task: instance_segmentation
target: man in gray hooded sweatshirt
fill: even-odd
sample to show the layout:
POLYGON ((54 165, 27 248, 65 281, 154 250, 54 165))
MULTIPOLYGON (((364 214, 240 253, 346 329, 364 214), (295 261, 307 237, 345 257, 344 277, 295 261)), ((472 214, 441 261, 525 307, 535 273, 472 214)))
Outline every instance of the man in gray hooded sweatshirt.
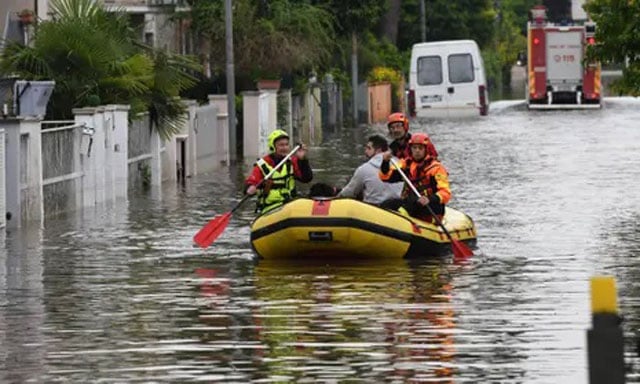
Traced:
POLYGON ((339 192, 338 197, 346 197, 357 198, 362 195, 362 201, 375 205, 379 205, 383 202, 389 199, 399 199, 403 188, 403 182, 393 183, 385 183, 380 180, 379 176, 379 172, 382 161, 382 154, 388 150, 388 145, 386 139, 379 135, 374 135, 369 137, 365 148, 365 155, 369 160, 357 168, 348 184, 339 192))

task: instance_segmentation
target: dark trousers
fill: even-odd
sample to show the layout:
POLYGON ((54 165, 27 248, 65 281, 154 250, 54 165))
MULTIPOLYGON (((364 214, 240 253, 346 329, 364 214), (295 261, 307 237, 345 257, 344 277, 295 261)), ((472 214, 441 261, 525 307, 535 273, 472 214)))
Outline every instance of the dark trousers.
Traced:
MULTIPOLYGON (((426 221, 434 221, 427 207, 422 205, 417 202, 417 196, 412 195, 404 199, 390 199, 383 202, 379 207, 390 210, 397 210, 401 207, 405 209, 410 216, 426 221)), ((435 213, 441 221, 444 214, 444 204, 436 204, 430 203, 429 206, 434 213, 435 213)))

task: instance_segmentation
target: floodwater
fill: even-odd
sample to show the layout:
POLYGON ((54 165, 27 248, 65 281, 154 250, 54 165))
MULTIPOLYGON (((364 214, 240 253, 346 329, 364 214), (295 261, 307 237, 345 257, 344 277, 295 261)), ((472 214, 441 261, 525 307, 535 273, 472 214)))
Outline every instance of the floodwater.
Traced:
MULTIPOLYGON (((239 183, 247 167, 234 167, 188 181, 187 185, 132 195, 128 203, 47 220, 45 230, 30 228, 6 234, 0 253, 0 382, 351 382, 437 382, 586 383, 588 379, 586 332, 590 325, 589 278, 597 274, 615 275, 626 341, 627 382, 640 382, 637 345, 640 319, 640 100, 612 99, 599 111, 532 112, 513 102, 494 103, 489 117, 478 120, 430 123, 412 128, 429 132, 451 176, 455 206, 474 218, 479 233, 478 248, 468 264, 453 264, 449 258, 429 261, 274 263, 255 261, 248 240, 248 225, 253 215, 250 202, 233 217, 226 231, 207 251, 192 247, 191 237, 212 215, 227 211, 239 200, 239 183)), ((377 128, 344 130, 310 151, 317 180, 343 185, 362 158, 362 141, 377 128)))

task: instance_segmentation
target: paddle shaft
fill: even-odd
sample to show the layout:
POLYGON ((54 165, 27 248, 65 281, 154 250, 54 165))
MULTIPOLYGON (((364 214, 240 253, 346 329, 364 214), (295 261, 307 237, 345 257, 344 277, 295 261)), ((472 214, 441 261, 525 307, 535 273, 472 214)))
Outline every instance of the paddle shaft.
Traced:
MULTIPOLYGON (((420 193, 408 177, 393 159, 390 159, 391 164, 393 165, 406 182, 417 197, 419 198, 423 196, 420 193)), ((428 203, 424 206, 428 209, 430 215, 433 217, 436 222, 443 230, 446 235, 449 239, 449 240, 453 242, 453 238, 437 215, 433 211, 428 203)))
MULTIPOLYGON (((293 155, 295 153, 300 149, 301 145, 299 143, 293 150, 286 155, 284 159, 279 162, 256 186, 256 188, 261 186, 265 182, 272 177, 274 173, 278 171, 293 155)), ((231 210, 230 213, 234 213, 245 201, 253 195, 246 194, 231 210)))
MULTIPOLYGON (((245 194, 245 196, 228 212, 222 215, 217 216, 211 220, 195 235, 193 239, 196 244, 204 248, 208 247, 212 243, 217 239, 227 226, 232 215, 239 207, 253 195, 245 194)), ((292 151, 269 172, 257 185, 258 186, 262 185, 267 180, 272 177, 273 174, 299 149, 301 145, 297 145, 292 151)))

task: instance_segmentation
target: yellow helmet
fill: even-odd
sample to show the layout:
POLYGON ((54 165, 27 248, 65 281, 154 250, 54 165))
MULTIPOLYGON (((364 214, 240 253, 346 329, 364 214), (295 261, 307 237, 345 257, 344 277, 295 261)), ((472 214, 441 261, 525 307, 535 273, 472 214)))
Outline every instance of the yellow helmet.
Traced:
POLYGON ((278 129, 277 129, 268 135, 268 148, 271 153, 275 152, 275 142, 281 138, 285 138, 289 139, 289 135, 285 131, 278 129))

